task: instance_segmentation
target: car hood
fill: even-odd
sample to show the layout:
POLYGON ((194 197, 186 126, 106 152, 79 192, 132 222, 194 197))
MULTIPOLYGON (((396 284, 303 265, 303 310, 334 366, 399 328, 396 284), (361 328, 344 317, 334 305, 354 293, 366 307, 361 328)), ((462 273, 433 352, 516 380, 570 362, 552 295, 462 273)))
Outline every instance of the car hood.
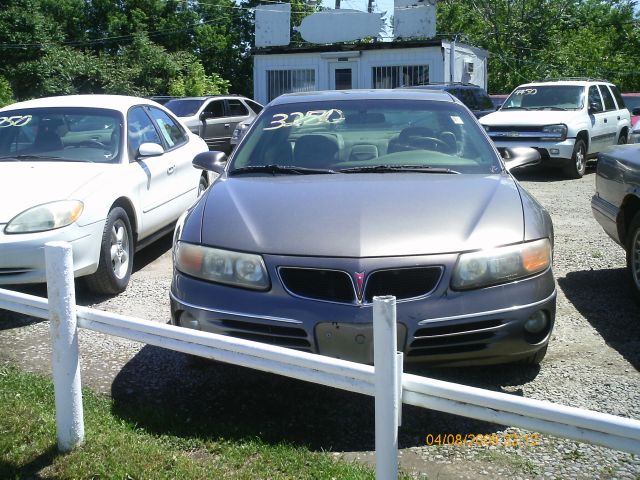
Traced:
POLYGON ((507 111, 501 110, 484 116, 479 119, 480 123, 487 126, 534 126, 549 125, 563 123, 567 124, 574 123, 572 118, 580 116, 580 112, 571 110, 563 111, 541 110, 530 111, 520 110, 507 111))
POLYGON ((4 180, 0 195, 0 223, 6 223, 18 214, 34 206, 57 200, 72 199, 82 200, 84 196, 79 190, 100 176, 108 169, 115 166, 111 164, 83 163, 72 162, 0 162, 0 177, 4 180))
POLYGON ((203 244, 240 251, 303 256, 365 257, 399 255, 416 255, 462 251, 524 241, 523 210, 520 195, 513 179, 505 174, 483 176, 477 175, 450 175, 415 173, 384 173, 380 174, 344 174, 296 177, 287 176, 222 178, 209 190, 203 216, 201 239, 203 244))

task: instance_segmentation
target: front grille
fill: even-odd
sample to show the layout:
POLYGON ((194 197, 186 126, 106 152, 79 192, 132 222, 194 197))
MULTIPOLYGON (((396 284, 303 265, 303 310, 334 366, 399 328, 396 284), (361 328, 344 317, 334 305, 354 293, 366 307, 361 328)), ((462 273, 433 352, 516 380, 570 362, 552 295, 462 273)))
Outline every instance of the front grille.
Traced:
POLYGON ((485 349, 489 343, 493 342, 498 333, 499 327, 503 325, 503 321, 498 319, 478 321, 445 325, 427 325, 417 330, 409 347, 408 356, 422 356, 463 353, 477 351, 485 349))
POLYGON ((377 271, 372 273, 367 280, 364 298, 367 302, 371 302, 374 296, 393 295, 397 300, 418 297, 427 294, 435 289, 442 274, 442 267, 419 267, 417 268, 409 268, 377 271))
POLYGON ((295 327, 264 324, 225 319, 220 320, 221 326, 225 329, 224 334, 238 338, 306 351, 311 351, 311 344, 304 329, 295 327))
POLYGON ((299 296, 315 299, 347 303, 355 302, 355 293, 351 277, 345 272, 333 270, 298 268, 292 268, 284 267, 279 270, 282 281, 286 289, 292 293, 299 296))

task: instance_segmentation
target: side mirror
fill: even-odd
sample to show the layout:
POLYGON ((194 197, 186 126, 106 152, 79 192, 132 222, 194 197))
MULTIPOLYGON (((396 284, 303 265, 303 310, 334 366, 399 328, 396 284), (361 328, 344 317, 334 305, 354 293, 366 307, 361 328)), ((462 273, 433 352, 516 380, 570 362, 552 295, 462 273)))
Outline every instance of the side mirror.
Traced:
POLYGON ((143 143, 138 147, 137 158, 143 157, 147 157, 158 156, 164 154, 164 150, 162 146, 158 144, 154 143, 143 143))
POLYGON ((541 159, 540 153, 535 149, 528 147, 512 147, 508 148, 499 149, 507 170, 510 171, 517 167, 536 165, 540 163, 541 159))
POLYGON ((602 111, 602 105, 598 102, 597 102, 593 101, 595 102, 590 102, 589 107, 589 113, 597 113, 601 111, 602 111))
POLYGON ((638 108, 634 108, 631 110, 631 114, 634 116, 640 116, 640 107, 636 107, 638 108))
POLYGON ((216 117, 216 115, 212 112, 203 111, 200 115, 200 120, 204 121, 205 120, 216 117))
POLYGON ((227 157, 226 153, 219 151, 209 151, 200 153, 193 158, 192 165, 195 167, 202 170, 215 172, 220 175, 223 174, 227 161, 227 157))

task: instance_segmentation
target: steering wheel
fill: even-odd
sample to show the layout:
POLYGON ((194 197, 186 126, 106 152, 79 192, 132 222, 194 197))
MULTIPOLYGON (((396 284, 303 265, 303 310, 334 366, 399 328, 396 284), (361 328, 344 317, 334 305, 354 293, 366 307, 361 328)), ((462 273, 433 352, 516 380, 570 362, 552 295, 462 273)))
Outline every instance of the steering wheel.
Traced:
POLYGON ((451 150, 450 145, 446 142, 433 136, 434 134, 431 129, 424 127, 409 127, 404 129, 400 132, 398 140, 401 145, 410 149, 427 149, 437 151, 447 152, 451 150))
POLYGON ((107 150, 111 150, 108 146, 101 142, 97 140, 92 139, 90 140, 84 140, 78 143, 72 145, 70 146, 77 147, 83 147, 97 148, 107 150))

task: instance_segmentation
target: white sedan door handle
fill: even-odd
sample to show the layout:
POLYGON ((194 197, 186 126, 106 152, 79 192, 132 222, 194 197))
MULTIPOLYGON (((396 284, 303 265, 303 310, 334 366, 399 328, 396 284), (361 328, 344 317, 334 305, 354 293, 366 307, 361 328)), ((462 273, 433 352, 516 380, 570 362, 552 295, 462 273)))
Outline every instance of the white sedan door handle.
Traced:
POLYGON ((167 170, 167 174, 170 175, 174 172, 175 168, 175 165, 170 166, 167 170))

